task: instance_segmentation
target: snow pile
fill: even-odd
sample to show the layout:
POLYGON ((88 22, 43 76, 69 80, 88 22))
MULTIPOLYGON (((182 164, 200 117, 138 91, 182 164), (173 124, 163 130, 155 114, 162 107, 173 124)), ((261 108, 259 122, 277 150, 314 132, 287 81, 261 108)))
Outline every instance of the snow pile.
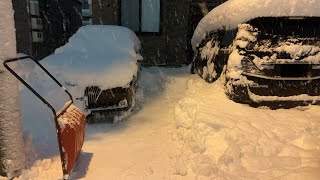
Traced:
POLYGON ((228 78, 236 79, 240 79, 240 77, 243 71, 241 68, 242 66, 242 60, 245 58, 244 53, 246 52, 242 52, 239 48, 245 48, 250 44, 248 43, 253 43, 257 41, 257 36, 258 34, 253 27, 248 24, 241 24, 239 25, 238 26, 238 31, 234 42, 232 47, 231 48, 232 51, 229 57, 227 64, 227 72, 226 74, 228 78))
POLYGON ((268 17, 297 16, 320 16, 320 0, 268 0, 264 1, 258 0, 229 0, 211 11, 211 12, 202 19, 198 25, 191 40, 193 49, 196 50, 197 45, 201 43, 204 38, 211 32, 216 30, 225 28, 230 29, 235 29, 237 25, 245 22, 257 17, 268 17))
POLYGON ((241 63, 244 57, 243 55, 240 55, 239 50, 234 48, 232 52, 229 57, 227 69, 227 77, 230 78, 235 79, 239 79, 243 71, 243 70, 239 69, 242 67, 241 63))
MULTIPOLYGON (((66 112, 65 112, 58 117, 58 122, 61 129, 64 130, 68 125, 71 129, 78 128, 76 127, 80 126, 81 122, 85 117, 85 114, 77 107, 72 104, 71 105, 69 104, 73 102, 71 102, 69 101, 66 105, 66 106, 70 106, 66 109, 66 112)), ((60 112, 57 113, 60 114, 60 112)))
POLYGON ((311 106, 304 109, 279 110, 257 109, 244 105, 235 103, 227 98, 224 92, 223 83, 218 81, 213 84, 207 84, 199 79, 194 79, 189 81, 188 88, 184 98, 175 106, 177 137, 181 141, 180 153, 178 157, 181 163, 177 164, 176 168, 178 173, 182 176, 189 176, 194 175, 196 179, 300 179, 317 180, 320 176, 320 159, 319 155, 320 151, 320 109, 316 106, 311 106))
POLYGON ((262 52, 268 54, 263 57, 259 57, 255 56, 253 62, 261 69, 263 68, 262 64, 279 63, 297 63, 320 64, 320 54, 319 39, 311 37, 310 38, 292 37, 279 37, 277 44, 272 44, 271 39, 266 39, 262 40, 254 45, 253 50, 262 52), (281 57, 281 54, 286 54, 289 56, 285 58, 281 57))
POLYGON ((42 60, 41 63, 51 72, 61 80, 65 81, 70 84, 84 87, 89 86, 100 86, 100 88, 105 89, 127 86, 132 80, 133 76, 136 76, 137 70, 138 70, 137 61, 142 59, 139 53, 140 48, 140 42, 136 35, 132 31, 127 28, 118 26, 109 26, 89 25, 80 28, 77 33, 72 36, 67 44, 57 49, 54 54, 42 60))
POLYGON ((205 46, 200 49, 201 55, 201 59, 207 61, 207 66, 204 66, 202 76, 204 78, 208 77, 210 82, 214 78, 216 78, 217 74, 216 70, 215 69, 215 61, 214 61, 220 49, 219 44, 217 41, 209 41, 205 46))
POLYGON ((22 174, 19 178, 15 178, 15 180, 28 180, 32 179, 41 180, 47 179, 45 180, 57 180, 62 179, 62 174, 60 158, 59 156, 58 156, 51 159, 44 159, 35 161, 31 168, 30 166, 29 168, 31 169, 27 169, 22 172, 22 174))
MULTIPOLYGON (((313 64, 319 64, 320 62, 320 48, 319 46, 305 45, 301 44, 303 43, 298 44, 290 43, 284 43, 279 47, 278 47, 273 51, 280 53, 284 52, 288 54, 290 54, 291 57, 293 62, 296 60, 300 60, 301 62, 305 62, 313 64)), ((282 61, 284 60, 279 60, 282 61)))

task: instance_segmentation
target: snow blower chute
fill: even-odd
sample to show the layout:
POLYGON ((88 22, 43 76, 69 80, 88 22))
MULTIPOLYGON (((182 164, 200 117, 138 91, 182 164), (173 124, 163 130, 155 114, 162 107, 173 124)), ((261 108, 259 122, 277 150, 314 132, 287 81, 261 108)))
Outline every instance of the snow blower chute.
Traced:
POLYGON ((53 114, 56 127, 56 131, 57 135, 61 159, 63 172, 63 177, 65 180, 68 179, 71 172, 81 152, 82 147, 84 142, 86 121, 86 118, 84 113, 80 111, 80 109, 73 105, 73 100, 72 96, 64 86, 55 78, 37 61, 28 56, 5 60, 3 64, 4 64, 5 68, 10 72, 23 84, 37 97, 50 108, 53 114), (58 111, 45 99, 32 87, 15 72, 8 64, 17 61, 23 60, 26 59, 30 59, 34 61, 55 83, 63 89, 65 93, 69 96, 70 100, 66 103, 62 109, 58 111))

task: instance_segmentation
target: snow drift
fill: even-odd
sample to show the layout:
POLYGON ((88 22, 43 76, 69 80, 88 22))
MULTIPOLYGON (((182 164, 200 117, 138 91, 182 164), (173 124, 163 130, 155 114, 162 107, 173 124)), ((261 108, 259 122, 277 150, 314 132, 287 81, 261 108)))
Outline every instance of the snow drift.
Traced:
POLYGON ((272 17, 295 16, 320 17, 320 0, 268 0, 263 1, 259 0, 229 0, 221 5, 214 9, 200 21, 195 31, 191 41, 192 43, 193 50, 196 50, 197 45, 201 43, 204 38, 211 32, 222 28, 233 29, 237 27, 237 25, 245 22, 254 18, 261 17, 272 17))
POLYGON ((177 129, 177 139, 181 141, 182 146, 177 158, 182 160, 182 165, 177 166, 177 173, 182 176, 187 176, 194 174, 196 179, 301 179, 315 180, 320 178, 319 167, 319 159, 320 118, 319 107, 315 106, 285 110, 270 110, 266 108, 252 108, 248 106, 236 103, 228 99, 224 91, 222 78, 214 83, 209 84, 199 79, 191 79, 188 83, 188 88, 184 98, 179 101, 175 107, 175 121, 177 129))
POLYGON ((132 79, 136 74, 138 69, 137 62, 138 60, 142 60, 142 58, 139 54, 140 47, 140 42, 136 35, 132 31, 127 28, 118 26, 111 26, 94 25, 81 27, 69 40, 67 44, 57 49, 53 55, 49 56, 42 60, 42 65, 59 78, 62 79, 71 84, 81 86, 99 86, 103 89, 115 88, 116 87, 123 87, 129 84, 132 79))

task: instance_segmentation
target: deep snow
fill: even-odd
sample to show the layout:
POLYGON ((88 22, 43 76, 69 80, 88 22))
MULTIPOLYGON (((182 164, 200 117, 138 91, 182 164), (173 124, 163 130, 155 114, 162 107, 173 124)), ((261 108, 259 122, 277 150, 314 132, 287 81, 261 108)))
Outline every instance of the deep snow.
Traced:
POLYGON ((139 39, 131 30, 125 27, 108 25, 88 25, 82 27, 69 39, 67 44, 55 50, 54 54, 44 58, 41 62, 49 71, 59 79, 62 79, 69 84, 76 85, 83 88, 83 92, 86 86, 98 86, 103 89, 106 89, 127 86, 132 80, 133 76, 137 76, 137 69, 138 71, 137 61, 143 59, 139 52, 141 48, 139 39))
POLYGON ((197 78, 188 81, 188 89, 183 99, 178 102, 175 111, 176 122, 178 131, 177 136, 184 144, 181 148, 183 153, 181 157, 186 164, 185 168, 196 175, 199 178, 210 179, 319 179, 320 157, 319 159, 320 147, 320 119, 319 107, 315 106, 297 108, 289 110, 270 110, 266 108, 256 109, 228 100, 222 87, 221 81, 213 84, 207 84, 197 78))
POLYGON ((295 16, 320 17, 320 0, 263 0, 265 1, 257 0, 229 0, 215 8, 204 17, 199 23, 195 31, 191 41, 192 43, 193 50, 196 50, 197 45, 201 43, 204 38, 211 32, 216 30, 225 28, 228 29, 235 29, 240 24, 250 20, 257 17, 272 17, 295 16))
MULTIPOLYGON (((226 97, 221 80, 209 85, 196 75, 189 75, 189 67, 179 69, 161 68, 142 68, 137 97, 137 105, 133 115, 124 121, 114 124, 96 124, 87 126, 87 133, 82 155, 71 179, 93 179, 97 180, 114 179, 256 179, 319 179, 320 157, 320 107, 316 106, 304 107, 287 110, 270 110, 266 108, 255 109, 244 105, 235 103, 226 97)), ((21 94, 21 105, 25 132, 29 132, 26 149, 28 153, 28 167, 19 179, 58 179, 62 176, 55 134, 53 120, 48 109, 23 88, 21 94)))

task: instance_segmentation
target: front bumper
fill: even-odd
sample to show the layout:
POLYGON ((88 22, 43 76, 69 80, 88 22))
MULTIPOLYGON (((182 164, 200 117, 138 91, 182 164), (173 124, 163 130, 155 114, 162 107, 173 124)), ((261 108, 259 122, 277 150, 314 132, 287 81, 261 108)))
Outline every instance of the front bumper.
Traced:
POLYGON ((252 106, 268 106, 271 108, 290 108, 298 106, 313 104, 320 104, 320 77, 304 78, 274 78, 243 73, 242 76, 247 82, 243 83, 239 83, 239 81, 231 80, 227 81, 228 96, 233 100, 240 103, 244 103, 248 104, 252 106))
POLYGON ((89 113, 86 120, 90 123, 101 122, 108 122, 112 123, 116 120, 115 118, 124 116, 128 112, 130 112, 133 108, 135 103, 134 101, 135 95, 134 97, 136 87, 135 82, 131 82, 129 87, 123 88, 116 88, 101 90, 98 86, 86 87, 84 99, 86 109, 89 113))

